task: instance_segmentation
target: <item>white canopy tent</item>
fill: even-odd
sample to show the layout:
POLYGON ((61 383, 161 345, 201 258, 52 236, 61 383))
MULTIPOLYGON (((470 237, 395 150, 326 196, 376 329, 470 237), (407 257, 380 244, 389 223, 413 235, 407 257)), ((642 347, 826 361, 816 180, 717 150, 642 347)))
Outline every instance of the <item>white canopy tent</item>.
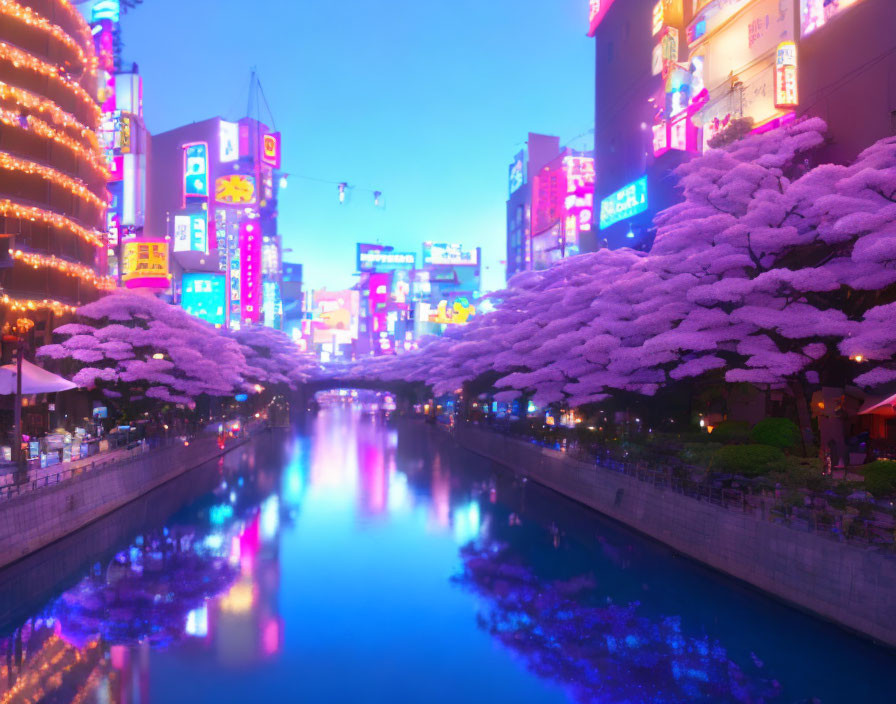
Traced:
MULTIPOLYGON (((65 391, 78 388, 76 384, 62 377, 52 373, 24 359, 22 365, 22 394, 27 395, 65 391)), ((0 366, 0 395, 16 395, 17 379, 17 373, 16 364, 0 366)))

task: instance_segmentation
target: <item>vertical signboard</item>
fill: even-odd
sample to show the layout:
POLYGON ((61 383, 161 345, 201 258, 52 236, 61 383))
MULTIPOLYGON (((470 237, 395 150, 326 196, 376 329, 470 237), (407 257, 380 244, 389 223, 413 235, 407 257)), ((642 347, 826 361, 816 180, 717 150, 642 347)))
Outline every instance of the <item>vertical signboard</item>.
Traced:
POLYGON ((194 251, 208 253, 208 229, 207 212, 176 215, 174 219, 174 228, 173 249, 175 253, 179 252, 194 251))
POLYGON ((268 133, 263 136, 262 145, 262 161, 266 164, 274 169, 279 169, 281 165, 281 136, 279 132, 268 133))
POLYGON ((185 144, 183 148, 184 154, 184 176, 183 189, 185 200, 191 198, 207 198, 209 194, 208 171, 208 144, 204 143, 185 144))
POLYGON ((239 124, 222 120, 219 125, 219 161, 222 163, 227 163, 235 161, 239 158, 239 124))
POLYGON ((240 224, 240 288, 241 316, 244 321, 256 323, 261 320, 262 312, 262 236, 258 222, 247 221, 240 224))
POLYGON ((778 47, 776 52, 775 81, 775 107, 781 109, 798 107, 797 64, 797 48, 795 42, 782 42, 778 47))

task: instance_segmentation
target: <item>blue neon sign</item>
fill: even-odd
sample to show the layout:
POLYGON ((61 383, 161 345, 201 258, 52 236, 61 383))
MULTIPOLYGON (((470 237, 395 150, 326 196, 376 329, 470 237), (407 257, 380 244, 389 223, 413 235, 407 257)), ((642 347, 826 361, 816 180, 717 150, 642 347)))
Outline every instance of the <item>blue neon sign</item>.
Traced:
POLYGON ((182 279, 182 285, 181 306, 190 314, 216 325, 223 325, 225 321, 224 309, 225 305, 225 282, 223 274, 215 273, 184 273, 182 279))
POLYGON ((645 176, 619 190, 601 201, 599 229, 604 229, 618 222, 635 216, 648 209, 648 200, 647 177, 645 176))

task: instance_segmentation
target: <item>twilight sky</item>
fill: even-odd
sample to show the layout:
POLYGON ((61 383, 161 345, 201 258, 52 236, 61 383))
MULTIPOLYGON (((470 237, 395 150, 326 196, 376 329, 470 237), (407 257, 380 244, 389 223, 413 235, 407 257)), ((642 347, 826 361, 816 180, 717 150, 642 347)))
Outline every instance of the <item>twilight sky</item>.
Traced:
POLYGON ((280 225, 288 260, 303 262, 308 287, 346 288, 354 282, 355 242, 378 242, 419 255, 423 240, 483 246, 484 289, 499 288, 504 280, 507 167, 530 131, 558 134, 563 142, 590 149, 590 139, 579 136, 593 128, 594 42, 586 37, 588 0, 216 0, 147 0, 123 19, 124 61, 137 61, 144 79, 144 110, 148 129, 152 134, 217 115, 234 120, 246 114, 250 68, 256 66, 283 142, 283 169, 290 174, 288 189, 281 193, 280 225), (336 181, 356 186, 343 206, 338 203, 336 181), (383 191, 385 208, 374 208, 372 194, 362 189, 383 191))

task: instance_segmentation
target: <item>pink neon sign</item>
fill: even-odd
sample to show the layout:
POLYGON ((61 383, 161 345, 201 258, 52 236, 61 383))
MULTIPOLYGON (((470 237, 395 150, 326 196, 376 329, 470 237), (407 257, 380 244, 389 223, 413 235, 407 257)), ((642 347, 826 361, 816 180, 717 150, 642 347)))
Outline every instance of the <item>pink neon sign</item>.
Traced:
POLYGON ((262 278, 261 274, 262 258, 262 238, 259 223, 250 221, 241 223, 240 230, 240 284, 241 316, 244 321, 259 322, 262 314, 262 278))
POLYGON ((593 38, 599 25, 607 12, 615 0, 590 0, 589 17, 589 27, 588 36, 593 38))

